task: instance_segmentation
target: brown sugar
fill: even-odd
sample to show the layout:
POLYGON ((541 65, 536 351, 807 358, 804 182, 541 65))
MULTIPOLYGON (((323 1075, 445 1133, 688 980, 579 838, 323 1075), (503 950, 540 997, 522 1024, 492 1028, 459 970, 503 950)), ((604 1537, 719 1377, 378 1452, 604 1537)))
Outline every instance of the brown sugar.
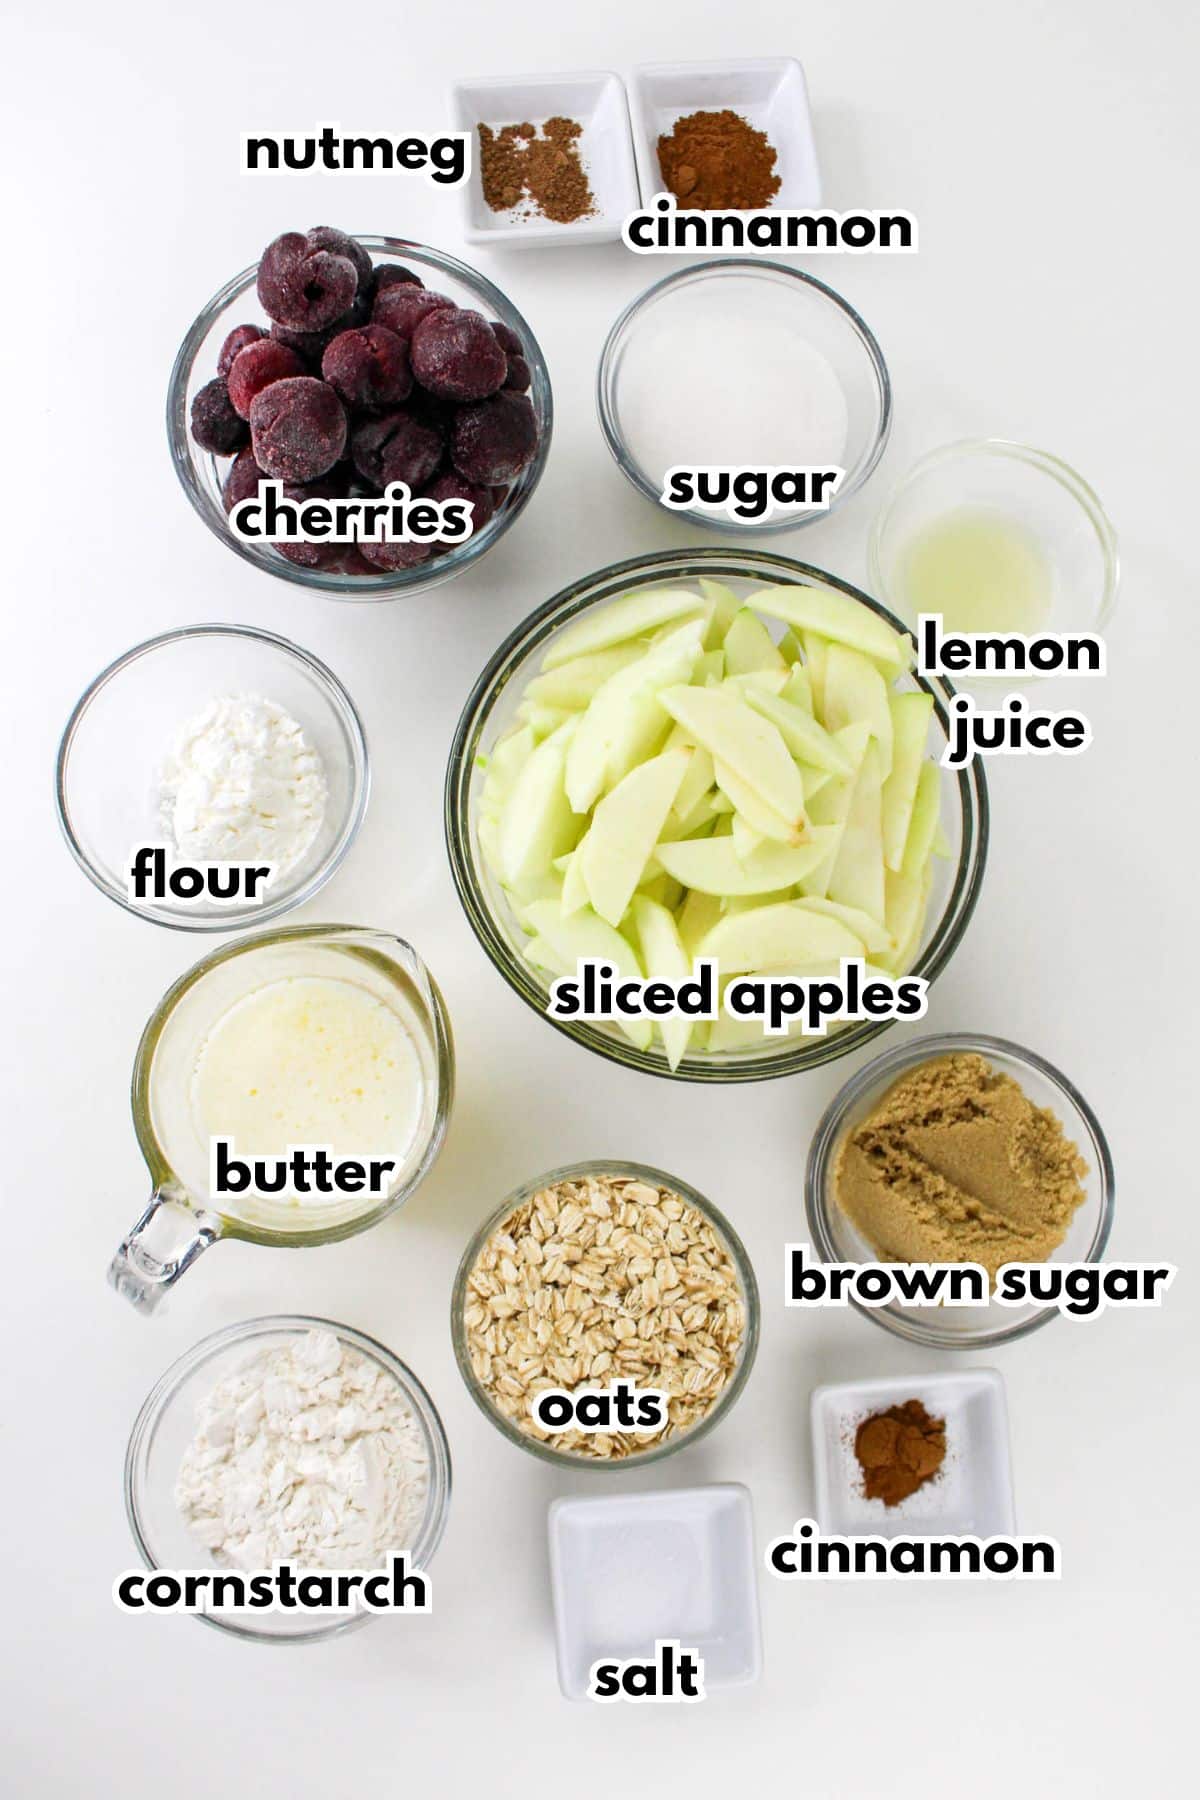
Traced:
POLYGON ((833 1174, 838 1205, 883 1262, 979 1262, 993 1278, 1003 1262, 1044 1262, 1063 1241, 1084 1195, 1086 1163, 1052 1111, 1034 1104, 1014 1078, 993 1069, 981 1054, 961 1052, 929 1060, 901 1077, 841 1143, 833 1174))
POLYGON ((556 223, 570 223, 595 213, 596 206, 577 146, 583 127, 577 122, 556 115, 539 128, 528 121, 497 128, 479 124, 481 182, 485 201, 494 212, 521 208, 523 217, 541 217, 556 223))
POLYGON ((863 1475, 863 1492, 868 1499, 878 1499, 891 1508, 906 1499, 938 1474, 946 1454, 945 1420, 931 1417, 921 1402, 915 1398, 861 1421, 855 1436, 855 1453, 863 1475))
POLYGON ((662 179, 682 210, 753 209, 767 206, 780 188, 780 177, 775 173, 776 151, 764 134, 730 109, 719 111, 698 111, 677 120, 671 132, 658 138, 657 150, 662 179))

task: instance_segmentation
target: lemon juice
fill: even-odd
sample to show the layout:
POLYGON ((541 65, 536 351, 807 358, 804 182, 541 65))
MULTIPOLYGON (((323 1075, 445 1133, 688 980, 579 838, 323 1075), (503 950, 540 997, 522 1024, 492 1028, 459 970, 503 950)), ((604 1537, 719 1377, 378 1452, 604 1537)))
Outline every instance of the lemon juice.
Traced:
POLYGON ((902 555, 901 584, 910 613, 941 613, 946 631, 967 632, 998 630, 1031 634, 1041 628, 1050 612, 1054 587, 1053 569, 1035 534, 1000 509, 960 507, 941 515, 916 532, 902 555))

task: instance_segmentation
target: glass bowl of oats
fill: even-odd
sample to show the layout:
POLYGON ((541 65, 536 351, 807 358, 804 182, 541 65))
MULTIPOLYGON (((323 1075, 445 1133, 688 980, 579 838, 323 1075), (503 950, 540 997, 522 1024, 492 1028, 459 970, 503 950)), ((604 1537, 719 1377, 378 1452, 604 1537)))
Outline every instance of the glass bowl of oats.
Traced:
POLYGON ((518 1187, 478 1228, 460 1263, 452 1298, 452 1337, 459 1370, 478 1407, 509 1440, 546 1461, 601 1468, 641 1466, 706 1436, 732 1407, 749 1378, 758 1344, 760 1304, 753 1268, 738 1235, 712 1203, 671 1174, 632 1162, 588 1161, 556 1169, 518 1187))

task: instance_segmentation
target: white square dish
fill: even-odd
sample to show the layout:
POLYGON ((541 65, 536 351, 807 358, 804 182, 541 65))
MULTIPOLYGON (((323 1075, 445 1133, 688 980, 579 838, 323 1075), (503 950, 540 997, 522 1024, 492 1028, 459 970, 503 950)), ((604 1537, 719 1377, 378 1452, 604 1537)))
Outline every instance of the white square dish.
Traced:
POLYGON ((904 1534, 997 1535, 1016 1531, 1004 1380, 996 1370, 981 1368, 946 1373, 862 1381, 817 1387, 812 1394, 811 1409, 816 1520, 823 1534, 893 1536, 904 1534), (861 1471, 853 1449, 856 1427, 868 1416, 911 1399, 919 1399, 933 1417, 945 1419, 947 1451, 941 1472, 906 1500, 892 1507, 863 1496, 861 1471))
POLYGON ((703 1658, 705 1690, 753 1682, 761 1673, 761 1639, 751 1498, 745 1485, 729 1483, 660 1492, 556 1500, 549 1509, 548 1527, 559 1680, 564 1696, 581 1701, 587 1697, 591 1667, 599 1659, 652 1658, 657 1641, 674 1640, 703 1658))
POLYGON ((721 62, 666 63, 636 67, 630 79, 630 100, 636 161, 644 205, 665 188, 656 152, 659 136, 669 134, 678 119, 696 111, 733 110, 765 134, 776 151, 781 187, 771 204, 774 209, 805 209, 820 206, 821 184, 806 83, 802 65, 792 56, 721 62))
POLYGON ((627 98, 623 81, 611 71, 487 78, 456 83, 450 92, 455 129, 471 134, 471 174, 461 187, 464 237, 471 243, 507 247, 563 245, 617 241, 626 216, 638 207, 640 199, 632 148, 627 98), (556 115, 573 119, 583 127, 578 149, 597 207, 596 214, 567 224, 491 210, 484 198, 479 166, 478 126, 482 123, 497 128, 527 121, 538 126, 556 115))

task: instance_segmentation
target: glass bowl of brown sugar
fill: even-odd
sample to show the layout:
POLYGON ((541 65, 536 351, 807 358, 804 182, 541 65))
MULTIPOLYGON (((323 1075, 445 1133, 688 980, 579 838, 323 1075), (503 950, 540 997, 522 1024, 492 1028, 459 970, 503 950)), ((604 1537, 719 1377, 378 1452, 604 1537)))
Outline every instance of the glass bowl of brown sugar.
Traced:
MULTIPOLYGON (((842 1289, 856 1308, 893 1334, 932 1348, 981 1351, 1026 1335, 1059 1314, 1062 1302, 1034 1299, 1018 1305, 999 1297, 995 1276, 1004 1263, 1044 1264, 1051 1272, 1037 1285, 1041 1292, 1061 1284, 1067 1266, 1099 1263, 1112 1226, 1116 1182, 1109 1148, 1096 1114, 1067 1077, 1039 1055, 1003 1039, 971 1034, 921 1036, 868 1062, 838 1093, 817 1127, 808 1156, 804 1194, 811 1240, 803 1298, 811 1300, 830 1265, 867 1265, 890 1273, 894 1267, 978 1264, 989 1275, 983 1304, 946 1304, 921 1304, 886 1296, 884 1276, 849 1282, 842 1289)), ((796 1295, 799 1273, 794 1249, 788 1275, 790 1294, 796 1295)))

